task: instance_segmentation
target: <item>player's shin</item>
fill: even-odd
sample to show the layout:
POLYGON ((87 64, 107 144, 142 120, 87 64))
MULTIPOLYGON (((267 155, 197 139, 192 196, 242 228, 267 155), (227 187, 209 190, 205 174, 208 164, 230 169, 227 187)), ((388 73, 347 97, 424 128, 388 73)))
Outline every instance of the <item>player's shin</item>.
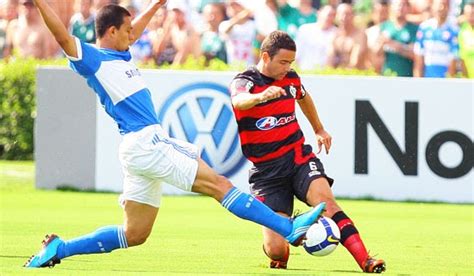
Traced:
POLYGON ((332 216, 332 218, 336 223, 340 229, 341 237, 340 241, 352 255, 361 268, 363 269, 366 260, 368 256, 368 253, 363 242, 360 237, 359 233, 352 221, 343 211, 339 211, 332 216))
POLYGON ((107 253, 119 248, 127 248, 128 246, 124 231, 122 226, 106 226, 96 230, 95 232, 64 242, 58 249, 58 253, 57 257, 60 259, 75 255, 84 254, 107 253))
POLYGON ((237 188, 233 187, 224 197, 221 203, 223 207, 224 207, 240 218, 252 221, 271 229, 284 237, 288 236, 292 231, 292 224, 290 220, 273 212, 270 208, 246 193, 241 192, 237 188))

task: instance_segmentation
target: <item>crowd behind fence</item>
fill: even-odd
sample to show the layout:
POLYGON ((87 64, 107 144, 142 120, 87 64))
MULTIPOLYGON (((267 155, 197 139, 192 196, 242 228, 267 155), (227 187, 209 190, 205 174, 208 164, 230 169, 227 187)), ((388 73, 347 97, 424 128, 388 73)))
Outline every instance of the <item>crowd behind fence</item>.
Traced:
MULTIPOLYGON (((288 32, 296 41, 297 51, 295 66, 303 71, 325 68, 336 68, 370 70, 382 75, 426 77, 474 77, 474 0, 287 0, 168 0, 168 4, 157 12, 143 34, 129 49, 135 60, 159 66, 167 64, 183 64, 186 60, 204 58, 206 62, 217 59, 231 66, 245 66, 255 64, 258 59, 260 44, 265 36, 277 29, 288 32)), ((63 57, 62 53, 41 19, 32 0, 0 0, 0 58, 8 60, 18 57, 32 57, 40 59, 63 57)), ((87 42, 94 43, 96 39, 94 16, 102 6, 113 3, 123 5, 135 16, 145 8, 150 0, 48 0, 73 35, 87 42)))

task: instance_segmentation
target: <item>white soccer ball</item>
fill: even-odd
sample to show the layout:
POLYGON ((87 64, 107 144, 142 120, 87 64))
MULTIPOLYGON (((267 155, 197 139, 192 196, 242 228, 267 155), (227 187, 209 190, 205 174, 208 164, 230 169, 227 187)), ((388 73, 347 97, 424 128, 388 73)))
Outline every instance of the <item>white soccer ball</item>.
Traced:
POLYGON ((303 241, 303 246, 308 253, 314 256, 325 256, 329 254, 334 251, 339 243, 340 237, 340 232, 338 227, 335 222, 331 219, 327 217, 321 217, 317 222, 310 226, 306 234, 306 240, 303 241))

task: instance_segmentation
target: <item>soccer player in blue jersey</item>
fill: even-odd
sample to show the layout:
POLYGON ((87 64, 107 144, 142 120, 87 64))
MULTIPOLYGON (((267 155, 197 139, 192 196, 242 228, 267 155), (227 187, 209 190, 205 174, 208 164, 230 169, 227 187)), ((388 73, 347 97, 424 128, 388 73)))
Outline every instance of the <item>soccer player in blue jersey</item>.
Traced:
POLYGON ((35 4, 41 14, 44 21, 70 61, 71 68, 86 79, 89 86, 95 91, 106 111, 116 122, 123 139, 120 146, 119 155, 124 174, 123 192, 120 197, 124 212, 124 224, 119 226, 112 225, 99 228, 95 232, 66 241, 55 235, 47 235, 41 251, 26 262, 25 267, 51 267, 68 257, 80 254, 106 253, 116 249, 143 244, 151 232, 160 205, 161 193, 161 183, 165 182, 187 191, 191 191, 211 196, 231 212, 241 218, 255 222, 271 229, 283 236, 290 243, 296 246, 300 245, 308 228, 318 218, 325 207, 325 202, 299 216, 289 219, 279 215, 248 194, 240 192, 224 177, 216 174, 210 167, 199 158, 197 147, 189 143, 170 138, 159 125, 150 94, 136 66, 132 63, 129 48, 141 34, 154 14, 166 1, 152 0, 146 10, 134 20, 126 9, 117 5, 109 5, 102 8, 96 16, 97 45, 87 44, 71 36, 45 0, 34 0, 35 4))
POLYGON ((417 38, 414 47, 415 58, 414 59, 414 68, 413 75, 416 77, 434 77, 443 78, 455 75, 456 71, 457 63, 459 61, 458 28, 456 25, 448 20, 449 6, 449 0, 434 0, 432 8, 434 17, 427 20, 421 23, 417 32, 417 38))

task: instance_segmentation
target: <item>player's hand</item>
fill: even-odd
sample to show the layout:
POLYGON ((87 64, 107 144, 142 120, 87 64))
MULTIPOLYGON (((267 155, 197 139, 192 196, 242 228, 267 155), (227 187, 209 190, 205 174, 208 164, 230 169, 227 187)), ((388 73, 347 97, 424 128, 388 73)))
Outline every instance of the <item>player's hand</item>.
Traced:
POLYGON ((286 96, 286 93, 284 89, 280 87, 276 86, 270 86, 261 93, 259 95, 259 101, 261 102, 265 102, 279 97, 283 95, 284 96, 286 96))
POLYGON ((318 154, 320 153, 323 147, 324 146, 326 153, 327 154, 328 154, 332 144, 332 138, 329 133, 328 133, 323 129, 321 129, 316 132, 316 136, 318 145, 318 154))

